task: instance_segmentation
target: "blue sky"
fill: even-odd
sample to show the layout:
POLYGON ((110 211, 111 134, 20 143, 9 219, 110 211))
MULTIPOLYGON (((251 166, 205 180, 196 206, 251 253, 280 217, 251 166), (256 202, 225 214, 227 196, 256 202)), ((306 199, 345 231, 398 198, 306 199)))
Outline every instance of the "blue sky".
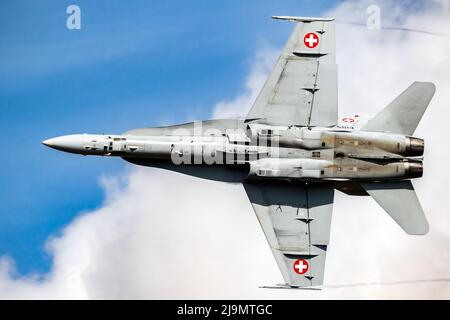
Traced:
POLYGON ((104 199, 99 180, 102 176, 120 174, 131 167, 119 159, 105 159, 64 154, 44 147, 39 142, 50 137, 73 133, 120 133, 131 128, 182 122, 193 117, 197 119, 208 118, 215 103, 239 93, 256 49, 265 43, 275 47, 282 47, 293 25, 272 21, 269 17, 274 14, 303 15, 317 16, 332 5, 332 1, 279 1, 275 0, 235 1, 100 1, 55 1, 0 1, 0 133, 3 138, 3 151, 0 155, 0 256, 8 255, 15 259, 19 273, 46 272, 51 266, 51 257, 45 253, 44 246, 47 237, 56 234, 78 214, 99 207, 104 199), (67 30, 66 25, 66 9, 71 3, 81 7, 82 30, 67 30))

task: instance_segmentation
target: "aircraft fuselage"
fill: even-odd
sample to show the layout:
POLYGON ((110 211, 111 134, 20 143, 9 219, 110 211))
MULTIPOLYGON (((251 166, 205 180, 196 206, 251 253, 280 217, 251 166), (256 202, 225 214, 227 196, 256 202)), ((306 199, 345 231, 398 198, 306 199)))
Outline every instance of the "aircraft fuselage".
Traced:
POLYGON ((361 180, 378 181, 421 177, 423 170, 422 156, 424 151, 424 141, 420 139, 399 134, 344 130, 337 128, 311 127, 286 127, 247 123, 237 120, 212 120, 165 127, 137 129, 129 131, 121 135, 104 135, 82 134, 61 136, 42 142, 47 146, 67 152, 85 155, 110 156, 119 156, 131 162, 150 166, 154 163, 166 163, 168 169, 172 166, 200 165, 223 166, 229 168, 246 168, 246 179, 330 180, 361 180))

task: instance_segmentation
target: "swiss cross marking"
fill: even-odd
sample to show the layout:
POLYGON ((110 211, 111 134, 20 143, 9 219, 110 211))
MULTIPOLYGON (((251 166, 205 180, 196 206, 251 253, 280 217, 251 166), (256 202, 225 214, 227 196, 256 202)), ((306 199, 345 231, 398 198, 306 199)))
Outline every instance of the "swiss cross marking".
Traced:
POLYGON ((304 274, 308 271, 309 267, 309 265, 307 261, 303 259, 299 259, 295 261, 293 265, 293 268, 296 273, 299 274, 303 275, 304 274))
POLYGON ((304 44, 309 48, 314 48, 318 45, 319 41, 319 37, 314 33, 309 33, 304 36, 304 44))

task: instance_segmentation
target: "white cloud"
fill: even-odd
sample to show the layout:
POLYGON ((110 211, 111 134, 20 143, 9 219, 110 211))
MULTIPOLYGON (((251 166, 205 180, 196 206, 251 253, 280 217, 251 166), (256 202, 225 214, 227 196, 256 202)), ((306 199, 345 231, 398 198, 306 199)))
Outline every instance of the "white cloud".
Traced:
MULTIPOLYGON (((48 247, 55 257, 52 270, 43 277, 14 275, 14 262, 4 256, 0 261, 0 298, 296 298, 450 298, 449 282, 362 286, 316 291, 276 290, 258 289, 260 285, 282 283, 282 278, 241 186, 203 180, 156 169, 136 168, 123 177, 105 179, 106 201, 100 209, 80 216, 67 226, 60 237, 49 240, 48 247)), ((447 106, 450 99, 450 82, 447 75, 450 65, 450 38, 394 31, 372 31, 352 25, 337 24, 337 39, 339 74, 339 104, 344 113, 376 112, 390 101, 414 80, 431 80, 437 84, 437 92, 415 135, 426 138, 425 176, 414 182, 430 222, 430 233, 422 237, 407 236, 370 198, 349 197, 337 192, 327 264, 325 284, 373 283, 436 278, 450 278, 450 231, 450 200, 446 186, 450 180, 450 171, 444 166, 450 155, 447 145, 450 134, 447 106)), ((399 16, 402 27, 431 30, 448 30, 450 26, 449 12, 434 10, 404 13, 395 1, 380 2, 382 18, 392 26, 399 16)), ((250 107, 268 71, 266 61, 274 61, 272 53, 260 56, 246 81, 244 92, 232 100, 218 103, 214 109, 214 117, 243 116, 250 107)), ((355 19, 357 15, 365 22, 365 10, 371 1, 344 2, 328 15, 343 20, 355 19)))

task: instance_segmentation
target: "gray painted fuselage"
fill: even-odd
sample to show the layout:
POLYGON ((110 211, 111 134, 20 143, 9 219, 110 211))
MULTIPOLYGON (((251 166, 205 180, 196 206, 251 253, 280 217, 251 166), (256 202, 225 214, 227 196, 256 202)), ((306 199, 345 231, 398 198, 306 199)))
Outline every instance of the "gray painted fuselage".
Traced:
POLYGON ((130 162, 141 165, 163 168, 205 178, 224 181, 263 180, 304 180, 317 181, 324 180, 345 181, 354 180, 377 181, 414 178, 422 176, 422 160, 417 157, 423 155, 423 140, 399 134, 344 130, 337 128, 271 126, 237 120, 209 120, 164 127, 148 128, 130 130, 121 135, 96 135, 86 134, 62 136, 44 141, 45 145, 63 151, 85 155, 112 156, 119 156, 130 162))

